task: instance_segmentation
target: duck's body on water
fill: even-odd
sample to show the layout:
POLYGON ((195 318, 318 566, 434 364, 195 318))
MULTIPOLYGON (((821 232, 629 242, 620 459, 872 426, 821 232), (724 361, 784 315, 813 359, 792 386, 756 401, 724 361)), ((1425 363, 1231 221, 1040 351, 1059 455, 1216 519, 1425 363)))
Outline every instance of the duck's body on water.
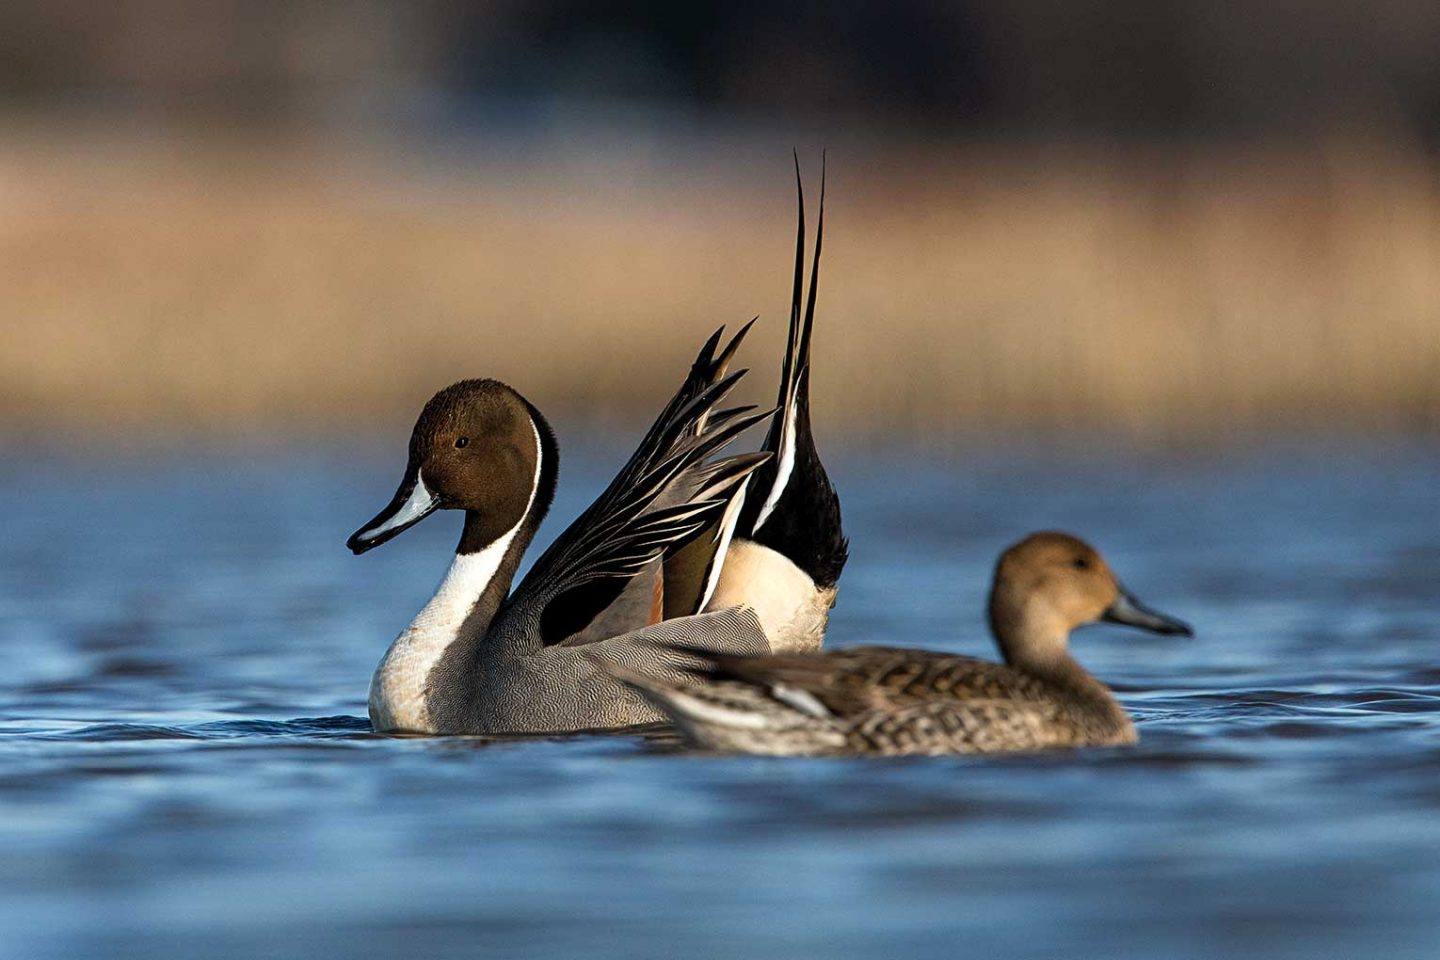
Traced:
POLYGON ((1131 719, 1113 694, 1070 655, 1067 642, 1072 629, 1101 619, 1164 634, 1191 634, 1186 624, 1145 608, 1121 587, 1103 559, 1091 546, 1068 534, 1040 532, 1006 550, 997 565, 989 603, 990 626, 1005 663, 922 650, 890 647, 856 647, 825 653, 764 656, 699 655, 705 666, 684 677, 660 680, 622 665, 609 669, 661 707, 693 745, 716 750, 782 755, 987 753, 1130 744, 1138 739, 1131 719))
MULTIPOLYGON (((651 644, 645 616, 614 635, 593 639, 588 657, 580 647, 587 627, 619 597, 630 575, 665 557, 723 515, 765 453, 705 460, 745 429, 765 418, 744 408, 698 420, 726 395, 739 375, 724 377, 711 340, 685 384, 615 482, 544 554, 512 595, 509 589, 522 557, 548 509, 556 482, 558 450, 545 419, 514 390, 493 380, 467 381, 442 391, 426 405, 411 437, 409 465, 392 503, 350 539, 357 554, 381 544, 438 509, 463 509, 466 521, 449 571, 432 599, 388 649, 372 679, 369 703, 376 730, 425 733, 476 733, 562 731, 650 722, 659 716, 597 668, 597 659, 661 668, 686 660, 651 644)), ((723 631, 724 615, 695 616, 685 637, 714 652, 764 652, 752 630, 723 631)), ((688 599, 687 615, 702 609, 714 585, 703 584, 688 599)), ((658 635, 673 638, 677 616, 658 635)))
POLYGON ((377 731, 421 733, 542 733, 617 728, 659 721, 664 714, 609 671, 628 670, 674 679, 701 663, 687 648, 711 654, 755 654, 820 647, 846 553, 837 498, 815 451, 808 415, 809 358, 820 248, 817 238, 807 308, 800 312, 805 226, 802 196, 790 330, 775 420, 760 452, 711 460, 741 432, 772 417, 749 408, 715 409, 745 372, 726 373, 748 325, 721 350, 718 331, 702 349, 686 379, 611 485, 551 546, 512 593, 512 580, 553 499, 558 473, 558 446, 545 417, 513 388, 494 380, 467 380, 441 391, 425 406, 412 432, 405 474, 392 502, 347 542, 357 555, 383 543, 440 509, 463 509, 466 521, 449 570, 433 597, 387 650, 372 678, 368 712, 377 731))

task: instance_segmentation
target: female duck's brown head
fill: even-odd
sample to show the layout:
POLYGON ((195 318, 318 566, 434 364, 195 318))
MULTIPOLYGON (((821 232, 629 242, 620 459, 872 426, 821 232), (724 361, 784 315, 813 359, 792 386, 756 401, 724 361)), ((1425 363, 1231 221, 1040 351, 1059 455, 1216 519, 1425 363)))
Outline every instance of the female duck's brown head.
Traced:
POLYGON ((997 564, 989 602, 990 626, 1007 662, 1012 664, 1048 660, 1067 655, 1068 634, 1075 628, 1099 621, 1125 624, 1161 634, 1192 636, 1191 628, 1183 622, 1146 608, 1122 586, 1102 556, 1092 546, 1069 534, 1054 532, 1035 533, 1005 551, 997 564))
POLYGON ((553 493, 558 462, 556 447, 550 428, 538 411, 509 386, 494 380, 466 380, 441 390, 426 404, 411 433, 408 462, 401 482, 390 503, 346 541, 349 548, 357 555, 390 540, 438 509, 461 509, 468 515, 458 553, 476 552, 514 528, 529 514, 534 519, 545 513, 553 493))

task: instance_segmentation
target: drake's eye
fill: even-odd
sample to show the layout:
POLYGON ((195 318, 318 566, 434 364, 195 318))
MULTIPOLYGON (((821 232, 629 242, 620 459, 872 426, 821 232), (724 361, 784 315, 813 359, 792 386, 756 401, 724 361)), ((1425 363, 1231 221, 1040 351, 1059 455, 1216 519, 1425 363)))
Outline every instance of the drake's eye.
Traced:
POLYGON ((1080 557, 1076 557, 1072 562, 1073 566, 1078 569, 1088 569, 1090 566, 1090 562, 1088 558, 1082 556, 1080 557))
POLYGON ((469 442, 469 438, 465 437, 459 437, 455 442, 455 448, 462 449, 468 446, 469 442))

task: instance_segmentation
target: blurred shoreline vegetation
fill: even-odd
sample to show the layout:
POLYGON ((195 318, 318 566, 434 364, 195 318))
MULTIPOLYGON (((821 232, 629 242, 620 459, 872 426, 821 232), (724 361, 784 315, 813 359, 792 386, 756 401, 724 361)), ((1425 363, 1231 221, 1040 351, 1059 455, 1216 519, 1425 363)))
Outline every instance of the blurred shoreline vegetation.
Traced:
POLYGON ((408 421, 433 390, 462 376, 499 376, 556 418, 619 422, 652 415, 712 328, 762 316, 745 354, 751 399, 769 399, 785 326, 794 222, 789 146, 800 146, 813 230, 820 146, 829 147, 830 176, 813 390, 829 443, 909 438, 936 445, 1008 436, 1114 436, 1141 441, 1193 442, 1296 432, 1434 434, 1440 426, 1440 65, 1421 39, 1440 30, 1440 10, 1415 2, 1286 4, 1228 13, 1203 5, 1080 2, 1071 6, 896 3, 888 17, 803 4, 783 15, 728 5, 346 5, 136 0, 109 5, 21 0, 0 15, 0 436, 42 438, 300 435, 322 429, 360 437, 408 421))

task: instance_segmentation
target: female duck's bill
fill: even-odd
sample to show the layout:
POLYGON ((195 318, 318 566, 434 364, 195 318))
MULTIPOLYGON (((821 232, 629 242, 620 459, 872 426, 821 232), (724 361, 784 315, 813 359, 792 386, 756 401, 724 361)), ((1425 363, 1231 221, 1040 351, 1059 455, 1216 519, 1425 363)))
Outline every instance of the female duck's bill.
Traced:
POLYGON ((1007 549, 997 564, 989 604, 991 630, 1004 658, 1004 664, 923 650, 883 647, 854 647, 831 652, 752 657, 703 656, 704 666, 679 683, 663 682, 636 669, 611 670, 666 712, 693 745, 709 749, 779 755, 986 753, 1134 743, 1137 738, 1129 716, 1107 688, 1079 665, 1067 650, 1071 630, 1102 619, 1168 635, 1192 635, 1188 624, 1145 607, 1121 586, 1101 556, 1087 544, 1068 534, 1041 532, 1007 549))
POLYGON ((1132 626, 1162 635, 1193 636, 1193 630, 1187 623, 1148 608, 1121 586, 1117 584, 1119 593, 1115 601, 1105 610, 1100 619, 1104 622, 1132 626))

